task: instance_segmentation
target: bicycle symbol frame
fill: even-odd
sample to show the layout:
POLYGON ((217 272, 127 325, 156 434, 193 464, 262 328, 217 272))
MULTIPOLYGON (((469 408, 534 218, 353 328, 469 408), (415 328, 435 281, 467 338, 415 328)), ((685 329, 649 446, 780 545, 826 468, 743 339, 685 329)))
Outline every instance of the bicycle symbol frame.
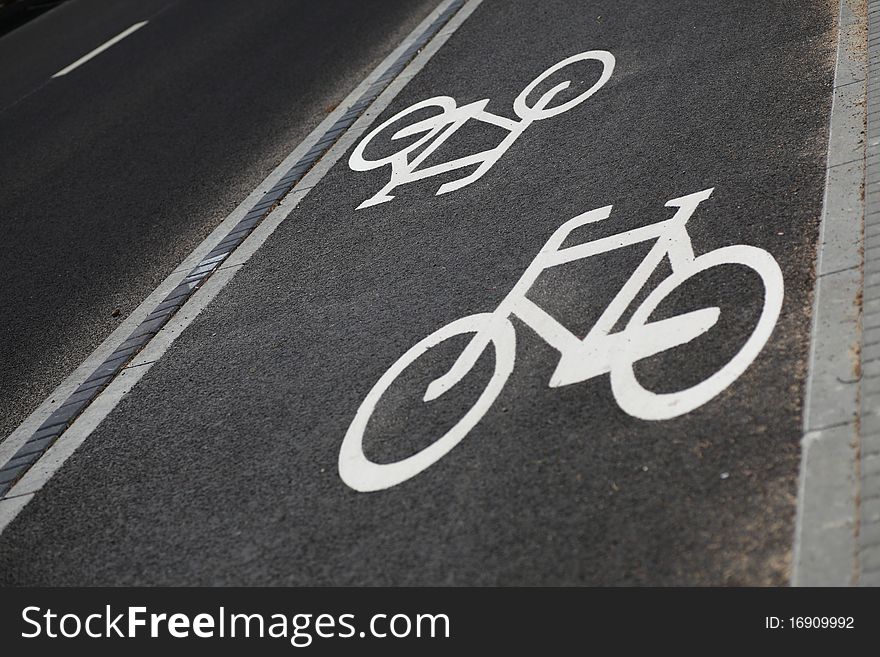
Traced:
POLYGON ((676 418, 705 404, 733 383, 751 364, 768 341, 781 311, 784 292, 781 268, 767 251, 748 245, 725 246, 696 257, 686 225, 697 206, 712 194, 712 188, 667 201, 666 206, 678 208, 673 218, 611 236, 563 248, 564 240, 577 228, 609 218, 612 208, 611 204, 574 217, 558 227, 512 289, 493 312, 471 315, 451 322, 413 346, 382 375, 361 404, 342 442, 338 460, 339 475, 350 488, 364 492, 386 489, 410 479, 441 459, 471 431, 493 404, 514 369, 516 344, 515 329, 509 317, 515 315, 561 354, 548 386, 568 386, 608 373, 614 398, 622 410, 636 418, 655 421, 676 418), (713 306, 654 322, 648 319, 663 299, 689 278, 718 265, 735 264, 747 267, 759 274, 764 288, 764 305, 754 331, 729 362, 702 382, 679 392, 658 394, 643 388, 634 375, 633 365, 639 360, 689 342, 715 326, 721 310, 713 306), (406 368, 432 348, 451 337, 470 333, 475 334, 450 369, 428 385, 423 398, 426 403, 438 398, 464 378, 491 343, 495 353, 495 369, 484 391, 460 420, 439 439, 417 453, 393 463, 374 463, 364 455, 363 440, 368 422, 383 394, 406 368), (584 338, 579 338, 526 296, 542 271, 649 240, 657 241, 584 338), (665 257, 673 272, 646 296, 621 331, 610 332, 665 257))
POLYGON ((393 200, 391 193, 398 186, 439 175, 458 169, 478 165, 474 171, 460 179, 442 184, 435 195, 440 195, 460 189, 474 182, 487 173, 534 121, 550 118, 567 111, 588 99, 610 79, 615 65, 615 58, 609 51, 595 50, 577 54, 553 65, 532 81, 516 98, 513 107, 519 121, 485 111, 490 99, 484 99, 458 107, 454 98, 447 96, 439 96, 416 103, 386 120, 364 137, 348 158, 351 170, 364 171, 391 165, 390 181, 374 195, 360 204, 357 210, 393 200), (419 170, 419 166, 470 120, 476 120, 506 129, 509 134, 494 148, 419 170), (569 100, 554 107, 548 107, 552 100, 571 85, 571 81, 560 82, 542 95, 532 107, 527 104, 527 97, 540 83, 559 70, 576 62, 594 60, 601 62, 603 67, 600 77, 588 90, 569 100), (392 141, 424 133, 422 137, 392 155, 376 160, 365 160, 364 153, 368 145, 386 128, 405 116, 430 107, 441 108, 441 113, 399 130, 390 137, 392 141))

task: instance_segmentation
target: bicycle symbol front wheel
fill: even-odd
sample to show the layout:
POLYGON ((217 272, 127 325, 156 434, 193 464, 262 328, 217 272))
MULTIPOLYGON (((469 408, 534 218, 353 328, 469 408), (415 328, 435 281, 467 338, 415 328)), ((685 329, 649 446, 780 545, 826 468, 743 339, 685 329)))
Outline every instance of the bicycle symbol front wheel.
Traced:
POLYGON ((517 97, 514 102, 514 111, 522 119, 532 121, 547 119, 570 110, 577 105, 585 101, 600 89, 611 78, 615 65, 615 58, 610 52, 601 50, 594 50, 577 54, 561 61, 546 70, 531 82, 517 97), (573 98, 556 106, 547 108, 547 106, 557 94, 568 88, 571 84, 570 80, 556 85, 544 94, 531 106, 527 104, 527 99, 530 93, 540 84, 549 77, 563 68, 577 62, 591 60, 599 61, 603 68, 599 78, 589 89, 573 98))
POLYGON ((443 457, 460 442, 479 421, 500 393, 513 369, 515 361, 515 335, 513 326, 508 319, 499 324, 491 313, 482 313, 461 318, 439 329, 412 347, 387 370, 372 388, 360 406, 345 436, 339 453, 338 466, 340 476, 347 485, 360 492, 370 492, 392 487, 415 476, 443 457), (363 444, 365 431, 379 401, 394 382, 405 370, 428 351, 450 338, 467 333, 477 333, 494 324, 490 341, 494 348, 494 371, 486 387, 474 404, 455 425, 439 439, 419 452, 397 462, 380 464, 369 460, 364 453, 363 444))
POLYGON ((646 420, 666 420, 683 415, 706 403, 719 394, 743 374, 762 350, 773 330, 781 311, 783 298, 783 276, 778 264, 769 253, 759 248, 746 245, 736 245, 717 249, 694 259, 690 266, 667 277, 652 291, 635 311, 623 332, 633 329, 644 330, 652 313, 667 296, 688 279, 715 266, 733 264, 746 266, 760 275, 764 289, 764 306, 755 328, 745 343, 729 362, 707 379, 689 388, 676 392, 659 394, 648 390, 641 385, 635 376, 632 361, 620 359, 612 363, 610 380, 613 394, 620 408, 634 417, 646 420))

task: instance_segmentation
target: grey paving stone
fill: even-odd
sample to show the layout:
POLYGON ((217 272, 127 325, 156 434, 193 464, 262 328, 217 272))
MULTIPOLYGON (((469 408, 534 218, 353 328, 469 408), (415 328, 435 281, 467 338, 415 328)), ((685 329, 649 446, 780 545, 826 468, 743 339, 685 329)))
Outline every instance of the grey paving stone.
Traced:
MULTIPOLYGON (((829 169, 825 214, 820 275, 861 265, 859 247, 862 231, 859 219, 864 213, 864 202, 861 197, 863 165, 860 161, 829 169)), ((880 249, 880 234, 877 234, 876 245, 880 249)), ((874 242, 866 242, 866 246, 872 246, 874 242)))
POLYGON ((858 405, 858 387, 854 370, 856 353, 859 342, 857 298, 861 287, 861 273, 857 270, 847 270, 818 278, 815 302, 818 308, 817 329, 814 339, 814 356, 812 365, 810 399, 818 402, 808 404, 805 426, 808 431, 852 421, 856 417, 858 405))
POLYGON ((852 424, 807 434, 803 443, 803 475, 806 483, 801 504, 803 521, 800 529, 798 567, 795 577, 795 584, 801 586, 845 586, 851 583, 855 565, 854 560, 856 549, 855 528, 857 519, 854 501, 857 486, 855 470, 856 448, 856 429, 852 424))

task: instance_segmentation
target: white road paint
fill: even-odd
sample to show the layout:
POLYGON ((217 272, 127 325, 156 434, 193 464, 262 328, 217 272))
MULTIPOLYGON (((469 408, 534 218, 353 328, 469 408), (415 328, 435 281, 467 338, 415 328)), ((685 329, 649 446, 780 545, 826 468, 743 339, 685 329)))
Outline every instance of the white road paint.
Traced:
POLYGON ((622 410, 642 420, 664 420, 684 415, 714 398, 736 380, 755 359, 769 339, 780 313, 783 299, 783 275, 775 259, 763 249, 745 245, 726 246, 696 257, 685 225, 700 203, 712 195, 712 188, 668 201, 665 206, 677 208, 673 218, 626 232, 563 248, 562 244, 575 229, 609 219, 612 205, 578 215, 558 228, 494 312, 468 316, 448 324, 412 347, 379 379, 360 406, 343 440, 338 459, 339 474, 345 483, 361 493, 385 489, 408 480, 432 465, 458 444, 489 410, 515 367, 515 329, 509 318, 515 315, 560 353, 560 361, 549 382, 550 388, 571 385, 608 373, 614 398, 622 410), (713 267, 730 264, 742 265, 758 273, 764 286, 763 308, 758 322, 745 343, 727 364, 705 380, 679 392, 658 394, 645 389, 636 378, 632 368, 636 361, 689 342, 709 330, 718 320, 720 309, 710 307, 652 323, 649 318, 660 302, 685 281, 713 267), (402 372, 426 352, 450 337, 471 333, 475 334, 448 372, 429 384, 423 396, 426 403, 438 398, 464 378, 491 343, 494 349, 495 370, 483 393, 457 424, 424 450, 397 462, 380 464, 370 461, 363 452, 363 437, 379 400, 402 372), (579 338, 526 296, 543 271, 650 240, 657 241, 584 338, 579 338), (611 331, 665 258, 673 271, 642 301, 622 331, 611 331))
POLYGON ((62 69, 50 77, 57 78, 68 74, 127 37, 146 25, 150 21, 142 21, 131 26, 122 32, 115 36, 63 69, 62 69))
POLYGON ((553 117, 570 110, 596 93, 611 78, 616 60, 609 51, 595 50, 577 54, 560 61, 546 70, 525 87, 514 101, 514 110, 520 121, 490 113, 485 109, 490 100, 482 99, 459 107, 452 97, 440 96, 421 101, 401 111, 377 126, 354 149, 349 159, 349 167, 358 172, 391 165, 390 181, 374 195, 359 205, 358 210, 393 200, 394 196, 389 194, 397 186, 440 175, 453 170, 479 165, 473 172, 462 178, 441 185, 435 195, 440 195, 461 189, 484 176, 533 122, 553 117), (470 120, 476 120, 508 130, 508 134, 496 147, 417 171, 418 167, 470 120), (547 91, 532 105, 528 105, 528 97, 539 85, 556 72, 575 63, 590 60, 600 61, 603 68, 598 80, 584 92, 554 107, 549 107, 554 98, 571 85, 571 81, 561 82, 547 91), (364 157, 365 150, 384 130, 406 116, 429 108, 440 108, 440 113, 401 129, 390 136, 392 141, 425 133, 420 138, 394 154, 380 159, 368 160, 364 157), (408 155, 418 153, 411 161, 408 155))
MULTIPOLYGON (((144 349, 74 422, 58 440, 0 501, 0 532, 4 531, 16 516, 142 377, 263 244, 309 192, 366 131, 369 126, 483 1, 468 0, 365 111, 355 123, 250 235, 147 345, 144 349)), ((298 145, 180 265, 147 298, 68 378, 64 380, 16 430, 0 443, 0 462, 5 462, 63 402, 131 333, 169 292, 177 286, 199 262, 219 244, 247 213, 324 135, 339 119, 389 68, 451 4, 453 0, 444 0, 298 145)))

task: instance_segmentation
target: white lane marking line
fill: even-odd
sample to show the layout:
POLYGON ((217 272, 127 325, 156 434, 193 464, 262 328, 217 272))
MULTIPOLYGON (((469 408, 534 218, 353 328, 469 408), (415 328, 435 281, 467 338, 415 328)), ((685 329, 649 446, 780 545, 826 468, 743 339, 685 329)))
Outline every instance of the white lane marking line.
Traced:
MULTIPOLYGON (((45 421, 131 334, 163 299, 185 279, 189 272, 223 241, 229 233, 266 193, 272 189, 339 119, 401 55, 454 0, 445 0, 342 101, 210 234, 178 266, 101 344, 70 376, 66 379, 4 440, 0 440, 0 463, 5 463, 45 421)), ((253 233, 225 260, 222 270, 243 263, 251 256, 253 233)), ((320 179, 307 177, 286 195, 283 207, 297 200, 320 179)), ((402 87, 416 72, 407 67, 388 87, 398 84, 402 87)), ((443 41, 456 30, 447 31, 449 26, 469 6, 465 5, 435 38, 443 37, 443 41)), ((375 118, 378 98, 362 115, 375 118)), ((142 352, 128 367, 143 363, 142 352)), ((273 219, 274 212, 261 221, 261 226, 273 219)))
POLYGON ((117 43, 146 25, 150 21, 144 21, 136 23, 74 62, 51 76, 53 78, 64 76, 92 59, 117 43))
MULTIPOLYGON (((20 505, 5 505, 6 511, 0 514, 0 534, 36 492, 42 488, 67 459, 168 349, 174 341, 260 247, 306 195, 366 131, 370 125, 480 4, 483 0, 468 0, 373 102, 286 197, 284 203, 276 208, 227 259, 222 269, 215 272, 123 371, 126 376, 117 376, 6 495, 5 500, 13 498, 23 501, 20 505)), ((262 196, 274 186, 324 135, 338 120, 426 30, 455 0, 445 0, 340 103, 287 157, 184 261, 73 373, 0 445, 0 462, 5 462, 88 376, 116 349, 166 295, 186 277, 188 270, 216 247, 262 196)))

